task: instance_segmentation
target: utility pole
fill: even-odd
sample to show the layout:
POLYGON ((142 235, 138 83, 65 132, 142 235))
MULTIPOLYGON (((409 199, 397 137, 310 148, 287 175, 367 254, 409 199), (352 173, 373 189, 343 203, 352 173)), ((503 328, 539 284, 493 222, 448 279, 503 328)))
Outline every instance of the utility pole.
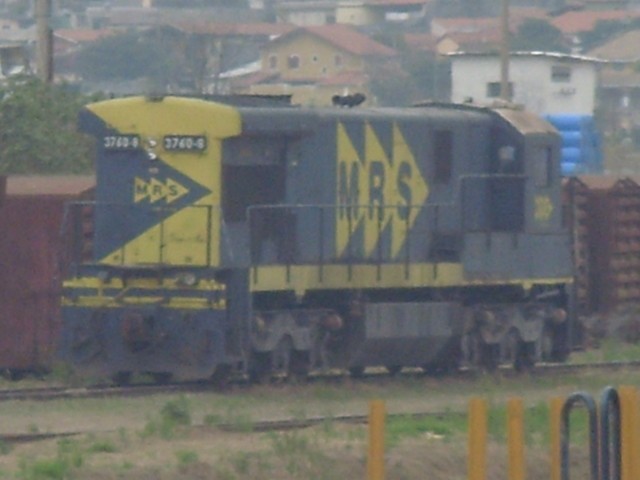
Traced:
POLYGON ((37 30, 37 72, 39 77, 43 82, 48 83, 52 82, 53 77, 52 32, 50 27, 51 11, 51 0, 36 0, 36 7, 35 11, 37 30))
POLYGON ((502 100, 511 101, 511 92, 509 86, 509 0, 502 0, 501 31, 500 65, 501 65, 500 97, 502 100))

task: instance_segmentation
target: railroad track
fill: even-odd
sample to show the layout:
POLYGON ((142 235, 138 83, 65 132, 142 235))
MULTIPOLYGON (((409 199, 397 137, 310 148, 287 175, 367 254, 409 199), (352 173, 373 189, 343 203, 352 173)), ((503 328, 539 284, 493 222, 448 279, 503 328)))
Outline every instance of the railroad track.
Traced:
MULTIPOLYGON (((69 398, 95 398, 125 396, 130 397, 172 393, 205 392, 213 392, 218 390, 211 384, 201 383, 183 383, 164 385, 135 385, 124 387, 104 385, 76 388, 55 387, 0 390, 0 402, 16 400, 46 401, 69 398)), ((328 421, 342 423, 363 424, 368 421, 368 415, 338 415, 326 417, 291 418, 262 420, 240 425, 231 423, 218 424, 213 427, 223 431, 251 431, 256 432, 281 431, 311 427, 328 421)), ((587 371, 612 371, 640 367, 640 361, 618 361, 583 364, 546 364, 538 365, 528 374, 538 376, 562 375, 587 371)), ((6 434, 0 435, 0 442, 16 444, 86 434, 86 431, 65 431, 61 432, 6 434)), ((416 418, 437 417, 457 413, 450 411, 444 412, 435 411, 388 414, 388 418, 399 417, 412 417, 416 418)), ((361 382, 379 382, 384 375, 390 383, 395 380, 379 370, 352 381, 361 382)), ((309 382, 341 382, 349 378, 346 374, 329 376, 317 375, 311 376, 309 382)), ((453 376, 460 378, 474 378, 482 373, 463 369, 453 376)), ((507 368, 502 368, 495 374, 503 376, 515 377, 519 373, 507 368)), ((424 376, 417 370, 405 369, 401 377, 424 376)), ((252 386, 243 381, 232 386, 236 388, 261 388, 261 386, 252 386)), ((212 427, 194 426, 195 429, 212 427)), ((459 411, 459 415, 466 415, 465 411, 459 411)))
MULTIPOLYGON (((47 401, 61 399, 69 399, 96 398, 125 396, 129 397, 146 396, 158 394, 179 393, 220 392, 214 384, 203 382, 188 382, 184 383, 158 384, 143 384, 124 386, 115 386, 106 384, 81 387, 57 387, 0 389, 0 402, 23 400, 40 401, 47 401)), ((526 373, 537 376, 560 375, 592 370, 609 371, 640 367, 640 360, 628 361, 603 362, 579 364, 541 364, 526 373)), ((362 377, 354 379, 343 373, 319 374, 311 375, 306 381, 311 382, 341 383, 348 379, 355 382, 378 382, 383 376, 392 382, 394 380, 384 369, 374 369, 365 373, 362 377)), ((486 373, 473 370, 461 369, 457 373, 447 375, 452 378, 475 378, 486 373)), ((419 369, 407 369, 397 378, 425 377, 425 374, 419 369)), ((235 379, 231 384, 232 389, 260 388, 260 386, 250 385, 243 379, 235 379)), ((514 377, 522 374, 506 367, 500 369, 495 373, 504 376, 514 377)), ((275 379, 274 382, 286 383, 286 379, 275 379)))

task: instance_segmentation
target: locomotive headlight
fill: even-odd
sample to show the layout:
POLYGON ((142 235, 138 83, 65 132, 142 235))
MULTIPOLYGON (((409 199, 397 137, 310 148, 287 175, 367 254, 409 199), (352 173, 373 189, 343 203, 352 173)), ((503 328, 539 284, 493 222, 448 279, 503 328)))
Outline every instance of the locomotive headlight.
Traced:
POLYGON ((176 278, 176 284, 183 286, 192 287, 196 285, 198 280, 195 274, 191 272, 180 273, 176 278))

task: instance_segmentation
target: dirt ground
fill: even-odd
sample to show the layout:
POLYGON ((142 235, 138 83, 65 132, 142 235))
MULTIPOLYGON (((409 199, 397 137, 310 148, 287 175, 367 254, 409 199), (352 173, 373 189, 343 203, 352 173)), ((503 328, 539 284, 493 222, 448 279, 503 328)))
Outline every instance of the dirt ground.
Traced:
MULTIPOLYGON (((147 437, 124 431, 108 435, 85 435, 64 440, 51 440, 16 446, 0 458, 0 478, 113 480, 118 479, 145 480, 170 480, 293 479, 367 479, 367 439, 363 426, 345 426, 335 425, 328 431, 326 426, 276 433, 229 433, 210 428, 197 428, 175 431, 171 438, 147 437)), ((466 439, 444 440, 427 435, 406 440, 385 451, 385 478, 389 480, 427 479, 432 480, 465 480, 467 476, 466 439)), ((488 446, 487 479, 507 480, 508 463, 506 446, 492 443, 488 446)), ((531 480, 546 480, 550 479, 548 453, 543 448, 527 449, 527 478, 531 480)), ((572 455, 572 478, 588 478, 587 461, 584 451, 572 455)))
MULTIPOLYGON (((174 480, 230 480, 367 479, 368 429, 366 424, 345 423, 335 419, 345 415, 366 415, 370 399, 383 399, 389 414, 424 412, 465 413, 471 396, 482 396, 494 403, 500 403, 517 394, 531 406, 578 391, 591 390, 596 396, 604 385, 640 385, 640 372, 630 371, 547 379, 534 377, 512 378, 491 377, 472 379, 383 379, 370 383, 355 383, 262 387, 237 392, 158 395, 150 397, 61 400, 45 402, 0 402, 0 434, 79 432, 73 435, 23 443, 0 442, 0 479, 37 480, 174 480), (251 421, 291 418, 308 419, 316 417, 335 418, 310 427, 273 432, 251 431, 251 421), (185 398, 189 405, 183 412, 178 407, 173 414, 179 421, 181 415, 188 414, 188 422, 165 423, 161 414, 168 405, 185 398), (231 430, 215 426, 221 424, 231 426, 231 430)), ((466 417, 460 416, 461 428, 448 436, 427 430, 411 435, 385 436, 385 480, 468 480, 466 417)), ((526 440, 526 480, 547 480, 551 479, 548 447, 543 440, 526 440)), ((487 447, 487 480, 507 480, 508 452, 506 443, 492 440, 487 447)), ((590 478, 586 447, 571 452, 571 478, 590 478)))

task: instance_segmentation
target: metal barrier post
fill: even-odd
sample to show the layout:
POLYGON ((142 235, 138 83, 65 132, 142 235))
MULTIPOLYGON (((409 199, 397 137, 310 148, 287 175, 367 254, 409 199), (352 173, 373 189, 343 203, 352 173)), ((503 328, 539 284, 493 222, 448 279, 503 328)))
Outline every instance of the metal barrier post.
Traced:
POLYGON ((560 437, 562 410, 564 402, 564 399, 560 397, 556 397, 551 400, 550 405, 550 448, 551 470, 551 480, 561 480, 561 441, 560 437))
POLYGON ((569 418, 571 410, 576 403, 583 403, 587 410, 589 421, 590 470, 591 476, 591 480, 599 480, 599 454, 598 435, 597 406, 591 395, 581 392, 577 392, 570 395, 566 400, 562 408, 561 415, 561 474, 562 480, 570 480, 569 469, 569 418))
POLYGON ((369 419, 369 447, 367 467, 368 475, 368 480, 384 480, 385 473, 384 462, 384 437, 385 415, 385 403, 381 400, 375 400, 370 402, 369 419))
POLYGON ((508 410, 507 415, 507 438, 509 462, 508 461, 509 480, 525 480, 524 431, 524 410, 522 398, 512 398, 508 400, 507 406, 508 410))
POLYGON ((600 413, 600 433, 601 437, 600 441, 601 455, 601 480, 620 480, 621 468, 621 443, 620 439, 621 421, 621 409, 620 398, 617 391, 611 387, 606 387, 601 394, 600 413))
POLYGON ((637 452, 638 444, 638 396, 636 388, 631 386, 622 386, 619 390, 621 413, 621 466, 622 480, 637 480, 638 468, 637 452))
POLYGON ((486 480, 486 459, 487 437, 487 401, 481 398, 475 397, 470 400, 469 409, 469 442, 468 446, 469 450, 468 461, 468 480, 486 480))

